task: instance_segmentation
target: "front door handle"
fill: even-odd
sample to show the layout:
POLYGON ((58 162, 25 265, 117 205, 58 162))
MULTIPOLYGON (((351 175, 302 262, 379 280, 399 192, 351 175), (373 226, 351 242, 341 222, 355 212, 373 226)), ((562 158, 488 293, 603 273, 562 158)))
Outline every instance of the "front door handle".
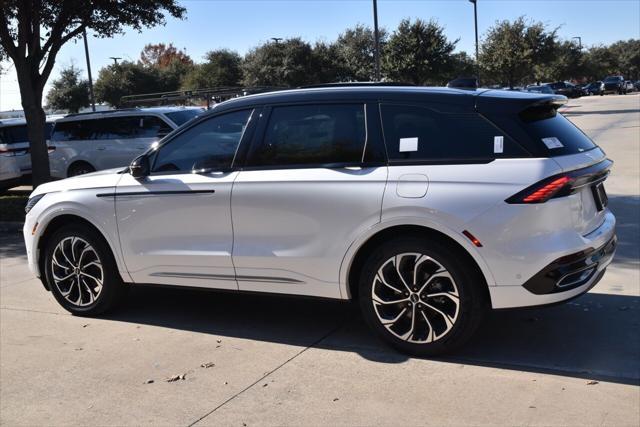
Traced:
POLYGON ((96 148, 96 150, 101 151, 107 150, 106 149, 106 147, 102 146, 100 146, 96 148))

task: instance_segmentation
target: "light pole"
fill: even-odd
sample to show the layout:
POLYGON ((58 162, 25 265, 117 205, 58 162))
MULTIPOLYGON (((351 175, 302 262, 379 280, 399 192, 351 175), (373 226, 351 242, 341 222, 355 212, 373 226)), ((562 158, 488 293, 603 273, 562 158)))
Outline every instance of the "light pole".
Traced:
POLYGON ((478 33, 477 12, 477 0, 468 0, 473 4, 474 9, 474 13, 475 35, 475 42, 476 60, 477 74, 478 86, 479 84, 479 50, 478 33))
POLYGON ((578 45, 580 50, 582 50, 582 46, 581 37, 579 36, 575 36, 577 37, 572 37, 572 39, 577 39, 578 41, 578 45))
POLYGON ((92 109, 92 111, 96 112, 95 104, 95 100, 94 96, 91 69, 89 55, 88 43, 87 39, 86 30, 83 29, 83 35, 85 52, 87 68, 89 84, 90 98, 92 109))
POLYGON ((114 61, 114 65, 117 66, 118 64, 118 60, 123 58, 119 57, 108 57, 114 61))
POLYGON ((374 27, 375 49, 374 47, 375 67, 375 80, 379 82, 380 80, 380 51, 379 34, 378 21, 377 4, 377 0, 373 0, 373 9, 374 27))
POLYGON ((272 37, 271 40, 272 40, 276 43, 274 44, 279 44, 280 41, 284 39, 280 37, 272 37))

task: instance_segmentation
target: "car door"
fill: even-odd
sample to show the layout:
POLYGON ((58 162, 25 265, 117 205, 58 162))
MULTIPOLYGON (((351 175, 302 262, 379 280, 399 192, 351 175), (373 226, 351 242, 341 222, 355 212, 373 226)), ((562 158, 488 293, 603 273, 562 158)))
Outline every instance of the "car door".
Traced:
POLYGON ((92 147, 94 151, 92 158, 92 163, 98 170, 124 166, 128 165, 133 159, 148 150, 153 142, 157 141, 158 130, 165 128, 169 126, 158 118, 153 116, 134 115, 128 116, 122 115, 94 120, 95 135, 92 147))
POLYGON ((152 283, 228 289, 237 289, 231 255, 233 240, 230 202, 232 185, 238 173, 232 169, 234 156, 242 140, 248 137, 247 129, 252 129, 252 109, 246 109, 203 118, 176 135, 149 154, 151 167, 150 175, 138 180, 125 172, 114 193, 121 248, 128 272, 135 283, 152 283))
POLYGON ((245 165, 234 184, 232 198, 234 233, 233 260, 240 290, 320 296, 339 298, 339 270, 347 249, 356 238, 380 220, 380 210, 387 174, 380 145, 380 130, 372 119, 368 127, 365 112, 371 107, 358 102, 345 104, 313 104, 278 106, 265 110, 245 165))

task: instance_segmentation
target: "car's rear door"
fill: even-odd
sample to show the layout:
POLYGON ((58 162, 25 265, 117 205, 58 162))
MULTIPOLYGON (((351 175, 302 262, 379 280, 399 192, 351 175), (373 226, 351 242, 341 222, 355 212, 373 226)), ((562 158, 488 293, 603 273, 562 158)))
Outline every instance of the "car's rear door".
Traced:
POLYGON ((234 229, 233 260, 240 290, 333 297, 340 298, 339 283, 340 265, 349 246, 364 231, 380 221, 380 210, 387 174, 380 147, 380 131, 376 120, 366 120, 367 115, 377 114, 375 107, 361 102, 276 106, 266 109, 245 165, 234 185, 231 203, 234 229))
POLYGON ((232 165, 237 149, 251 128, 253 109, 245 109, 204 118, 188 127, 158 148, 151 156, 152 172, 146 178, 136 179, 126 172, 118 184, 115 194, 106 193, 103 197, 115 197, 116 214, 123 257, 132 280, 137 283, 151 283, 227 289, 237 289, 231 255, 233 240, 230 199, 232 186, 237 174, 232 165))

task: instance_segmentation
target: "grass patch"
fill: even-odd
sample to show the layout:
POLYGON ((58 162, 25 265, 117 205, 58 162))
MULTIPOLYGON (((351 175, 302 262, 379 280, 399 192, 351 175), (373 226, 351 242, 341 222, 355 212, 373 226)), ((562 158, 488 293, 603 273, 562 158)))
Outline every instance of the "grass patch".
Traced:
POLYGON ((0 221, 10 221, 23 222, 25 217, 25 208, 28 198, 28 192, 12 192, 7 194, 0 194, 0 221))

